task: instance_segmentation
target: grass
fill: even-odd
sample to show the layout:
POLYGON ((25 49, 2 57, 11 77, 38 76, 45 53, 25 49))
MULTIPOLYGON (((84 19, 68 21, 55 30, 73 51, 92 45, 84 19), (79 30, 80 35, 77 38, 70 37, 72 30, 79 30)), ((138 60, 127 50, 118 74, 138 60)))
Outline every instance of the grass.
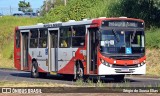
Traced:
POLYGON ((20 17, 6 16, 2 16, 4 17, 0 17, 0 53, 1 53, 3 57, 8 58, 12 58, 13 54, 13 46, 14 30, 17 25, 18 26, 32 25, 37 23, 39 19, 37 18, 32 18, 20 17))
POLYGON ((160 37, 159 39, 160 35, 160 28, 154 28, 154 27, 146 31, 146 47, 152 49, 159 49, 160 47, 160 37))
POLYGON ((34 82, 20 81, 0 81, 0 87, 75 87, 73 85, 61 84, 49 82, 34 82))
POLYGON ((0 53, 0 68, 14 68, 14 63, 12 59, 3 58, 0 53))
POLYGON ((147 64, 146 73, 147 75, 152 76, 160 76, 160 49, 155 49, 157 50, 153 49, 149 49, 146 51, 147 55, 146 53, 147 57, 146 64, 147 64))

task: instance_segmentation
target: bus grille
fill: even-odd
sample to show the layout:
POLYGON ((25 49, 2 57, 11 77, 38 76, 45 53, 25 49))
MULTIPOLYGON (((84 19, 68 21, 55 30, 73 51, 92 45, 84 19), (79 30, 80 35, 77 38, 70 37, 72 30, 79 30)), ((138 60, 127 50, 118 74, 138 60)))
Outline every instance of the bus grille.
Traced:
POLYGON ((130 65, 121 65, 113 64, 112 67, 115 68, 134 68, 138 67, 138 64, 130 65))

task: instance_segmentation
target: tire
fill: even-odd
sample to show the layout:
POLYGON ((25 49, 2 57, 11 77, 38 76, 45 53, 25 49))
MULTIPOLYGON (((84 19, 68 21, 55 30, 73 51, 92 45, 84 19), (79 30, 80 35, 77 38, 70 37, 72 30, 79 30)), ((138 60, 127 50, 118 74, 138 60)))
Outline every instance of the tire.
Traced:
POLYGON ((124 79, 125 75, 117 75, 113 76, 114 81, 116 82, 120 82, 124 81, 124 79))
POLYGON ((74 80, 83 79, 84 79, 85 75, 84 77, 84 69, 82 65, 80 63, 79 65, 79 61, 77 65, 76 63, 75 73, 76 72, 74 75, 74 80))
POLYGON ((32 62, 31 73, 31 78, 38 78, 39 76, 38 67, 38 63, 35 61, 32 62))

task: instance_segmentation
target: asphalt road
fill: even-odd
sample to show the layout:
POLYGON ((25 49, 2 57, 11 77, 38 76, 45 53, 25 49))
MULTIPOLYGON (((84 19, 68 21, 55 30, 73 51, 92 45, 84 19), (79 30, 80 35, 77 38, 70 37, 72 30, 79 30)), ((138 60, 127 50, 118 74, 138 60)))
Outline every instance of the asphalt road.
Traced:
MULTIPOLYGON (((52 76, 50 75, 45 78, 30 78, 30 72, 25 72, 21 71, 0 69, 0 81, 22 81, 37 82, 37 81, 40 82, 50 82, 63 84, 74 85, 75 83, 75 81, 70 80, 66 79, 62 76, 52 76)), ((113 84, 111 85, 116 87, 118 83, 118 86, 123 86, 123 84, 126 88, 127 86, 130 87, 150 87, 148 86, 154 87, 158 87, 156 86, 160 87, 160 78, 151 78, 141 77, 137 76, 139 77, 133 76, 135 77, 125 77, 125 78, 124 82, 115 82, 111 79, 107 79, 102 77, 101 80, 106 86, 109 85, 113 84)), ((92 79, 95 81, 96 84, 97 79, 93 77, 92 79)))

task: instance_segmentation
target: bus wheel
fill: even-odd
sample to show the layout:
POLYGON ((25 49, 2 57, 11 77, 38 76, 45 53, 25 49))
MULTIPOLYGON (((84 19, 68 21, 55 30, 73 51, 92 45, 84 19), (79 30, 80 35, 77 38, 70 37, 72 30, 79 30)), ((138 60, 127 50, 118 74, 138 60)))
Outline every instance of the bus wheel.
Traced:
POLYGON ((82 66, 79 64, 76 66, 76 72, 75 76, 76 74, 75 78, 76 80, 79 79, 83 79, 84 75, 84 71, 82 66))
POLYGON ((39 76, 38 69, 38 65, 36 61, 33 61, 32 63, 31 74, 31 78, 38 78, 39 76))
POLYGON ((122 82, 124 79, 125 75, 116 75, 114 76, 113 77, 114 81, 117 82, 122 82))

